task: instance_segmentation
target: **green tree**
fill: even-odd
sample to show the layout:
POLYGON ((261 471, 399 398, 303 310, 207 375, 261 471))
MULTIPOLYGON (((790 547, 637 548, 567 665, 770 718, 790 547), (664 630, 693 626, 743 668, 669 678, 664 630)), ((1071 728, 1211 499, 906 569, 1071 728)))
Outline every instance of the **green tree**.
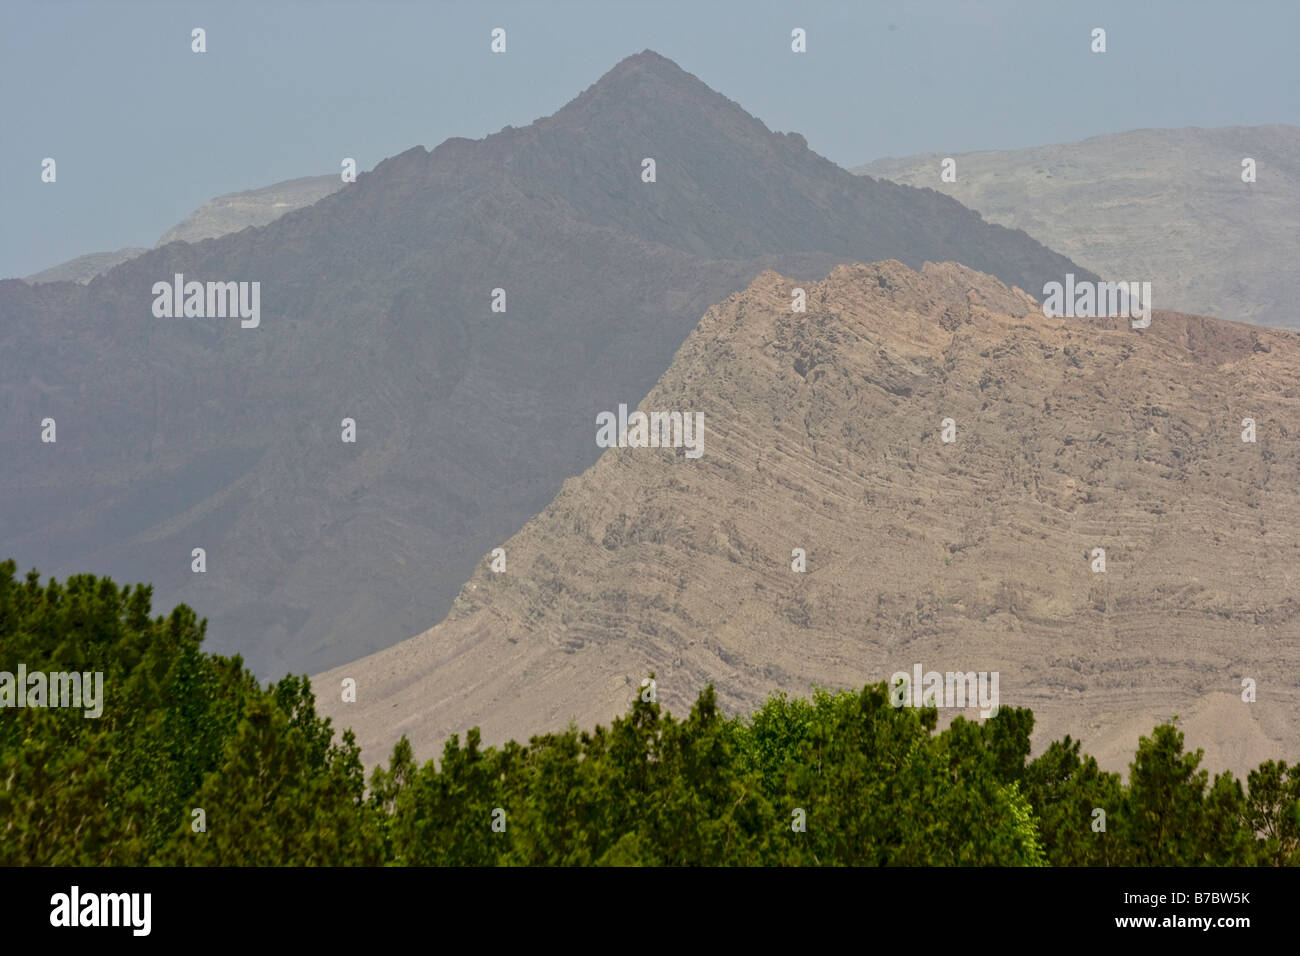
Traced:
POLYGON ((1183 752, 1184 736, 1172 723, 1158 726, 1150 737, 1142 737, 1130 769, 1129 785, 1119 826, 1128 855, 1126 862, 1137 866, 1242 865, 1253 862, 1253 841, 1245 823, 1245 803, 1240 786, 1227 774, 1219 775, 1207 795, 1208 773, 1199 767, 1203 751, 1183 752))
POLYGON ((1052 742, 1042 754, 1027 766, 1025 776, 1025 793, 1038 820, 1046 861, 1055 866, 1118 865, 1129 857, 1121 845, 1123 837, 1113 829, 1111 817, 1121 812, 1123 789, 1119 774, 1102 772, 1095 759, 1080 753, 1080 743, 1067 735, 1063 740, 1052 742), (1105 820, 1106 830, 1097 829, 1097 823, 1105 820), (1100 818, 1095 812, 1099 810, 1106 815, 1100 818))
POLYGON ((1246 823, 1251 832, 1259 835, 1257 854, 1260 864, 1278 866, 1300 866, 1300 764, 1289 767, 1285 761, 1277 762, 1270 760, 1248 774, 1248 796, 1246 812, 1246 823))

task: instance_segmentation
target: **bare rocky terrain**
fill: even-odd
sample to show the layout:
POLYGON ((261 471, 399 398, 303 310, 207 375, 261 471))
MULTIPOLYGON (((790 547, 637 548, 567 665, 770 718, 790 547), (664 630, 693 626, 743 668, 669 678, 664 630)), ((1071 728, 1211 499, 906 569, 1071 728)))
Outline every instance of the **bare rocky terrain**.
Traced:
POLYGON ((1300 328, 1300 132, 1295 125, 1218 128, 1145 129, 1091 138, 1080 142, 1011 150, 950 154, 956 161, 956 183, 940 182, 941 153, 884 159, 857 168, 855 172, 945 192, 991 221, 1022 230, 1110 280, 1152 280, 1156 306, 1168 309, 1231 317, 1237 320, 1285 328, 1300 328), (1255 159, 1257 182, 1243 183, 1241 162, 1246 156, 1255 159))
POLYGON ((1124 319, 1048 319, 1030 296, 958 264, 926 265, 919 271, 888 261, 837 267, 824 282, 807 283, 808 313, 791 313, 792 280, 769 270, 706 312, 639 408, 704 412, 704 454, 692 461, 680 449, 610 448, 504 545, 508 569, 496 574, 484 555, 443 622, 412 639, 313 678, 322 711, 357 731, 367 762, 383 760, 403 733, 427 759, 449 735, 480 725, 489 744, 562 727, 571 720, 586 728, 624 711, 647 674, 656 673, 658 700, 682 714, 708 682, 731 713, 745 712, 775 688, 806 695, 812 686, 853 687, 913 669, 999 672, 1001 704, 1034 709, 1037 746, 1071 733, 1109 769, 1124 770, 1140 736, 1175 714, 1210 768, 1242 772, 1269 757, 1300 756, 1300 345, 1297 333, 1156 310, 1149 328, 1135 332, 1124 319), (358 702, 339 703, 342 678, 357 680, 358 702), (807 573, 792 572, 793 548, 807 549, 807 573), (1243 677, 1257 681, 1257 702, 1241 701, 1243 677), (956 443, 940 441, 945 417, 956 422, 956 443), (1246 417, 1258 423, 1255 444, 1240 438, 1246 417), (1091 570, 1093 548, 1106 550, 1106 572, 1091 570))

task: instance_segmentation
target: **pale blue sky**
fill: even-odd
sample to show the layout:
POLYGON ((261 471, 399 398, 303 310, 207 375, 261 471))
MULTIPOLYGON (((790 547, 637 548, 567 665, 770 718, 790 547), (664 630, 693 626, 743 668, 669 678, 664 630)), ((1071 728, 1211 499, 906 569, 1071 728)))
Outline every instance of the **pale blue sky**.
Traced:
POLYGON ((1210 3, 1175 0, 1068 3, 1043 0, 766 2, 590 0, 563 2, 244 2, 0 0, 0 278, 25 275, 81 254, 154 243, 164 230, 217 194, 338 170, 342 156, 355 156, 362 170, 417 143, 430 147, 453 135, 474 138, 554 112, 622 58, 649 47, 671 58, 775 129, 803 132, 811 148, 847 167, 889 155, 1022 147, 1138 128, 1300 123, 1299 3, 1287 0, 1210 3), (489 32, 495 25, 508 29, 509 50, 504 56, 489 53, 489 32), (788 35, 795 25, 808 30, 808 54, 791 54, 788 35), (58 161, 57 184, 40 182, 40 161, 47 155, 58 161), (1108 53, 1088 51, 1094 26, 1108 29, 1108 53), (190 53, 190 29, 207 29, 208 53, 190 53))

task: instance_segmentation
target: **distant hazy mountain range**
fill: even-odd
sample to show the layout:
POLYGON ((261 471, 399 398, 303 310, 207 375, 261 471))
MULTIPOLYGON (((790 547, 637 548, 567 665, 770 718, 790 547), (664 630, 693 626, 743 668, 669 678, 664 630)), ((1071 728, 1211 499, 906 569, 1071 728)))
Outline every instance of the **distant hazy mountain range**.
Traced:
POLYGON ((956 162, 956 183, 941 182, 942 153, 883 159, 855 169, 859 173, 944 192, 997 223, 1020 229, 1111 280, 1152 280, 1156 307, 1228 317, 1265 325, 1300 329, 1300 142, 1300 126, 1274 125, 1208 129, 1138 130, 1071 143, 1014 150, 949 154, 956 162), (1256 182, 1242 182, 1243 159, 1254 159, 1256 182))
POLYGON ((1020 232, 989 224, 948 196, 853 175, 809 150, 801 135, 776 132, 660 55, 648 51, 624 60, 555 115, 478 140, 450 139, 432 151, 415 146, 326 197, 268 223, 197 243, 171 242, 125 262, 88 284, 0 281, 0 438, 6 455, 0 553, 58 576, 84 570, 154 584, 156 607, 184 601, 210 616, 210 648, 240 654, 262 675, 319 671, 396 643, 442 619, 482 556, 513 534, 600 456, 592 432, 597 413, 639 400, 658 380, 706 307, 745 287, 766 267, 813 281, 839 262, 895 258, 919 269, 925 261, 956 260, 1029 290, 1082 268, 1020 232), (156 318, 154 285, 178 274, 203 283, 260 282, 260 326, 245 330, 235 318, 156 318), (40 441, 46 418, 57 420, 57 443, 40 441), (355 420, 356 443, 341 441, 343 419, 355 420), (194 572, 195 548, 206 550, 206 571, 194 572), (644 181, 647 158, 655 160, 655 181, 644 181))
MULTIPOLYGON (((154 248, 179 240, 195 242, 228 234, 253 226, 264 226, 286 213, 311 204, 342 187, 343 183, 338 174, 294 179, 257 189, 222 195, 203 205, 162 236, 154 248)), ((29 283, 68 281, 87 283, 96 276, 147 251, 143 248, 126 247, 113 252, 93 253, 75 258, 24 278, 29 283)))
POLYGON ((775 689, 806 696, 813 685, 854 688, 901 672, 998 673, 1001 705, 1032 707, 1038 745, 1069 733, 1110 770, 1125 770, 1138 736, 1177 714, 1190 748, 1205 748, 1207 767, 1238 771, 1300 752, 1300 446, 1300 334, 1158 310, 1142 332, 1120 319, 1047 319, 1032 298, 957 264, 927 265, 919 272, 886 262, 837 268, 825 282, 807 283, 768 272, 706 312, 661 379, 634 409, 703 413, 703 455, 662 448, 611 448, 506 543, 504 574, 480 562, 444 621, 420 636, 315 678, 323 712, 357 731, 368 761, 384 760, 403 733, 423 757, 437 756, 444 738, 480 725, 486 743, 611 720, 655 672, 658 700, 683 716, 704 684, 713 683, 729 713, 746 711, 775 689), (790 312, 794 286, 807 289, 808 313, 790 312), (357 702, 339 702, 343 677, 356 680, 357 702), (1246 417, 1256 424, 1255 443, 1241 440, 1246 417), (1246 678, 1257 685, 1254 703, 1242 700, 1246 678))

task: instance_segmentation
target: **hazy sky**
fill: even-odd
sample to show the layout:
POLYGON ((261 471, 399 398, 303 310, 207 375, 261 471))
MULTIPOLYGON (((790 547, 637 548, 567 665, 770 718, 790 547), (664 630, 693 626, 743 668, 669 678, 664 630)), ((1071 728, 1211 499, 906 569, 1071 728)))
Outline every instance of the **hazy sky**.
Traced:
POLYGON ((0 0, 0 277, 22 276, 85 253, 153 244, 164 231, 213 196, 306 175, 338 172, 341 157, 354 156, 363 170, 415 144, 431 147, 451 136, 477 137, 554 112, 626 55, 653 48, 737 102, 773 129, 803 132, 811 148, 847 167, 888 155, 1023 147, 1139 128, 1300 123, 1300 59, 1293 50, 1300 28, 1300 2, 1053 2, 1049 0, 764 2, 590 0, 586 2, 240 2, 0 0), (509 31, 506 55, 489 53, 490 30, 498 25, 509 31), (199 25, 207 30, 208 53, 191 53, 189 31, 199 25), (41 183, 40 163, 46 155, 57 159, 57 183, 41 183), (1107 29, 1107 54, 1089 52, 1092 27, 1107 29), (790 53, 790 30, 807 30, 808 53, 790 53))

